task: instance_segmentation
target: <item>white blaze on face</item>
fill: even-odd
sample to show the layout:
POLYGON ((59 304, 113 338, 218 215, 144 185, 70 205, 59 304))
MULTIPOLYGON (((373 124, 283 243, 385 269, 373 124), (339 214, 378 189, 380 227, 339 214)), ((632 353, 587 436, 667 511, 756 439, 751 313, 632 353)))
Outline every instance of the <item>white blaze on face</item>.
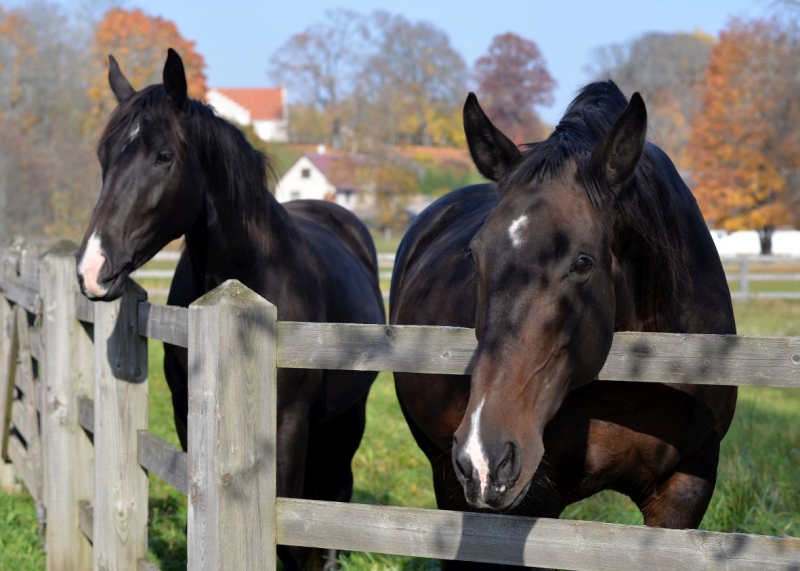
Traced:
POLYGON ((103 253, 100 238, 95 230, 91 235, 88 241, 82 258, 78 267, 79 272, 83 278, 83 283, 86 290, 90 293, 97 297, 103 297, 107 291, 105 288, 101 288, 98 283, 98 278, 106 259, 103 253))
POLYGON ((527 223, 527 215, 522 215, 514 220, 509 227, 508 234, 511 240, 513 247, 517 248, 522 245, 524 241, 522 232, 527 223))
POLYGON ((465 451, 470 459, 472 466, 476 469, 481 487, 481 495, 485 497, 485 492, 488 481, 489 466, 480 438, 480 415, 485 402, 485 396, 472 414, 470 420, 470 431, 466 443, 465 451))

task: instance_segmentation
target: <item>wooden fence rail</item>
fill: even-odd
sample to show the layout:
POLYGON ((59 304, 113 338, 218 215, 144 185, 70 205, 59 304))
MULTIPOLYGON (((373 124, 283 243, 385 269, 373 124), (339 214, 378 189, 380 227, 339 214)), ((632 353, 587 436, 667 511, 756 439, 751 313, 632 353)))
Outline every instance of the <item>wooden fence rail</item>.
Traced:
MULTIPOLYGON (((470 373, 476 343, 473 330, 457 328, 277 322, 275 307, 237 282, 227 282, 186 309, 149 304, 142 290, 129 281, 125 295, 117 302, 92 304, 79 295, 75 283, 74 246, 60 245, 37 264, 25 251, 4 255, 0 270, 0 336, 0 429, 3 459, 13 458, 14 467, 45 512, 48 569, 155 569, 147 560, 147 471, 154 473, 189 496, 188 555, 190 569, 275 569, 275 543, 566 569, 800 569, 800 539, 480 514, 318 502, 275 497, 276 374, 279 367, 406 371, 457 374, 470 373), (147 431, 147 341, 148 337, 189 348, 189 453, 181 451, 147 431)), ((800 337, 767 337, 618 333, 600 377, 605 380, 789 387, 800 388, 800 337)))
POLYGON ((785 256, 745 255, 723 257, 722 262, 726 269, 726 276, 729 282, 738 284, 738 289, 731 292, 732 298, 737 300, 758 299, 800 299, 800 291, 753 291, 749 285, 753 282, 777 282, 786 283, 800 281, 800 273, 782 272, 764 272, 760 270, 764 267, 780 265, 785 267, 800 268, 800 256, 785 256), (731 271, 732 267, 736 267, 736 272, 731 271), (760 271, 753 271, 755 266, 760 271))

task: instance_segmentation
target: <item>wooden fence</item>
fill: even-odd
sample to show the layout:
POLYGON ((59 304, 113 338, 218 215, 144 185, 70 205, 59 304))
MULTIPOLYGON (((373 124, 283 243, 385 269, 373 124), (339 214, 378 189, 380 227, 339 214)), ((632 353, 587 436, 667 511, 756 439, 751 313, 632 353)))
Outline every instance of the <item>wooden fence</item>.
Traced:
POLYGON ((760 282, 787 283, 800 282, 800 256, 778 256, 748 255, 723 257, 722 261, 726 271, 726 275, 729 283, 739 285, 731 293, 732 298, 736 300, 759 299, 800 299, 800 285, 787 291, 753 291, 752 282, 760 282), (775 271, 776 267, 781 271, 775 271))
MULTIPOLYGON (((457 328, 277 322, 277 308, 237 282, 229 281, 195 302, 189 309, 149 304, 142 289, 129 281, 125 294, 117 302, 92 304, 77 293, 73 246, 61 244, 38 261, 25 251, 4 254, 2 269, 2 356, 0 372, 0 419, 3 453, 41 507, 49 570, 153 570, 147 559, 147 469, 188 495, 188 564, 190 569, 275 569, 275 543, 438 558, 584 570, 693 569, 800 570, 800 539, 470 513, 333 503, 275 497, 276 377, 278 367, 464 374, 469 372, 476 343, 473 330, 457 328), (147 337, 189 348, 189 452, 185 454, 147 431, 147 337)), ((618 333, 601 377, 608 380, 790 387, 800 388, 800 338, 618 333)))
MULTIPOLYGON (((153 296, 167 298, 169 291, 167 285, 171 282, 174 272, 174 268, 170 269, 140 269, 134 272, 131 276, 134 280, 163 280, 164 287, 148 288, 148 293, 153 296)), ((395 254, 378 254, 379 279, 387 281, 391 279, 393 265, 395 258, 395 254)), ((180 257, 180 252, 174 251, 160 251, 152 260, 156 262, 168 262, 176 265, 180 257)), ((384 301, 388 303, 389 297, 389 291, 384 289, 382 293, 384 301)))

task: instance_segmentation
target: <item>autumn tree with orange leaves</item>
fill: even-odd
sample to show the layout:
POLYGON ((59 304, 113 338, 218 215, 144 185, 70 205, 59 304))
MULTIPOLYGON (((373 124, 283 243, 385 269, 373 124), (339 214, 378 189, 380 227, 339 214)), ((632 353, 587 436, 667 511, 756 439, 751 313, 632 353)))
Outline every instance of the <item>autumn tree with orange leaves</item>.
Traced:
POLYGON ((126 76, 136 90, 154 83, 161 83, 161 76, 168 48, 173 48, 181 55, 186 70, 189 97, 202 100, 206 92, 205 59, 195 50, 195 42, 185 39, 180 33, 174 23, 157 16, 151 16, 138 9, 130 10, 115 7, 107 12, 94 31, 93 64, 88 95, 95 107, 95 116, 104 121, 117 103, 110 91, 107 81, 108 55, 114 55, 126 76))
POLYGON ((711 225, 731 230, 757 228, 762 235, 762 252, 769 253, 773 228, 790 220, 788 204, 795 201, 798 168, 800 164, 800 108, 797 97, 800 87, 800 44, 794 33, 776 20, 744 21, 735 19, 730 21, 711 53, 701 111, 695 118, 689 144, 689 154, 695 186, 694 192, 705 216, 711 225))

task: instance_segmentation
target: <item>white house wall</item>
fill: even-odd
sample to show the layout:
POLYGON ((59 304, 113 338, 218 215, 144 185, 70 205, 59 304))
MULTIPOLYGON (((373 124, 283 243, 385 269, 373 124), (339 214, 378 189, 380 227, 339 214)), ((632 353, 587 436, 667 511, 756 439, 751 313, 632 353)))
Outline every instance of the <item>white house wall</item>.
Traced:
POLYGON ((248 109, 245 108, 218 91, 212 89, 207 92, 206 97, 208 104, 212 106, 218 115, 224 118, 242 125, 249 125, 251 122, 251 115, 248 109))
POLYGON ((303 156, 287 171, 277 184, 275 195, 279 202, 286 202, 296 199, 315 199, 322 200, 330 193, 334 193, 336 189, 327 179, 324 175, 307 157, 303 156), (303 178, 302 174, 303 169, 309 169, 309 178, 303 178))
POLYGON ((267 141, 285 142, 288 141, 288 134, 287 121, 279 120, 258 120, 253 122, 253 126, 257 134, 262 140, 267 141))

